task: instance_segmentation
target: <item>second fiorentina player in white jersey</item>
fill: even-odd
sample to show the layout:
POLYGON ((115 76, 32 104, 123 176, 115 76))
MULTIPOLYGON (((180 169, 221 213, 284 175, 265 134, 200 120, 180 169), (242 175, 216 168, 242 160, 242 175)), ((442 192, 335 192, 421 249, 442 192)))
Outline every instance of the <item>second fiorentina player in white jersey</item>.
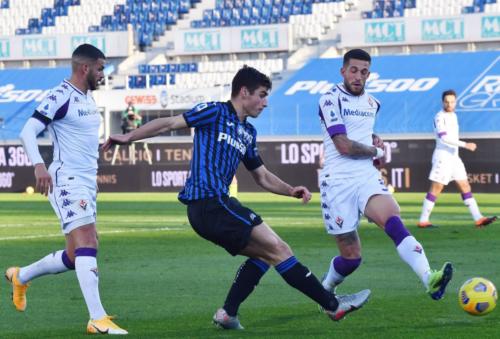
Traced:
POLYGON ((322 96, 319 102, 320 115, 324 144, 324 166, 321 177, 326 175, 338 178, 343 178, 359 176, 366 176, 366 168, 376 170, 372 165, 371 157, 358 158, 342 155, 335 146, 332 139, 332 135, 343 133, 351 140, 367 145, 371 145, 373 137, 373 128, 375 123, 375 119, 381 104, 372 96, 365 92, 358 96, 349 93, 343 84, 337 84, 332 90, 322 96))
POLYGON ((361 245, 357 229, 360 222, 360 217, 364 215, 382 229, 393 241, 400 256, 414 271, 423 283, 432 299, 438 300, 442 298, 453 273, 452 263, 446 262, 440 270, 432 271, 422 246, 410 233, 401 220, 399 206, 388 190, 379 172, 373 165, 373 158, 382 158, 385 154, 382 140, 373 133, 375 120, 381 105, 369 94, 365 92, 365 84, 370 74, 371 57, 365 50, 354 49, 344 55, 341 71, 343 83, 336 86, 328 93, 322 96, 319 101, 319 112, 324 138, 325 161, 320 176, 321 205, 326 232, 334 238, 340 254, 332 258, 328 271, 322 283, 325 288, 334 291, 335 287, 358 268, 361 263, 361 245))

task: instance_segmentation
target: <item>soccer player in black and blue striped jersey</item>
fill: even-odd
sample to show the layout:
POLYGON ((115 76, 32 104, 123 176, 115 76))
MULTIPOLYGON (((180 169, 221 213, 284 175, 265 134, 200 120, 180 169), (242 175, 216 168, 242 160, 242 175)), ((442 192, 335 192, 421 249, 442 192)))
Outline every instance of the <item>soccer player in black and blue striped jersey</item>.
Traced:
POLYGON ((155 136, 166 131, 189 127, 195 128, 191 171, 184 188, 179 194, 179 200, 187 206, 188 219, 195 232, 204 238, 222 247, 232 255, 242 255, 249 258, 240 267, 226 299, 224 306, 217 311, 213 319, 215 324, 226 329, 243 329, 237 316, 238 307, 250 294, 272 264, 286 282, 318 303, 332 320, 340 320, 348 313, 360 308, 368 299, 369 291, 365 290, 356 294, 337 297, 324 289, 315 276, 297 260, 289 246, 255 212, 244 206, 237 199, 228 196, 228 188, 241 161, 259 186, 272 193, 299 198, 306 204, 311 198, 311 194, 305 186, 294 187, 284 182, 266 168, 258 152, 255 129, 247 118, 257 118, 267 105, 267 97, 272 86, 269 78, 255 69, 246 66, 239 70, 233 79, 231 97, 230 101, 202 103, 181 115, 156 119, 127 134, 111 136, 102 148, 106 151, 116 144, 125 144, 138 140, 155 136))

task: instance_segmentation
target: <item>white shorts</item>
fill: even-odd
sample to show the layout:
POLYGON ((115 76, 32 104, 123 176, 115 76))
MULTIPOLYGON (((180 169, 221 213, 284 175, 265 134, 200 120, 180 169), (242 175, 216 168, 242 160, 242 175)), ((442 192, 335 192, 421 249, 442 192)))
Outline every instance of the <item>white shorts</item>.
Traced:
POLYGON ((60 221, 63 234, 68 234, 73 230, 84 225, 96 223, 96 189, 92 189, 87 186, 75 184, 60 185, 58 186, 54 185, 53 192, 49 194, 49 200, 54 210, 60 221))
POLYGON ((467 175, 465 167, 460 157, 456 156, 433 156, 432 164, 432 168, 429 175, 430 180, 441 184, 446 185, 451 181, 458 181, 467 180, 467 175))
POLYGON ((387 195, 391 194, 385 185, 379 171, 374 169, 374 171, 367 174, 367 176, 362 177, 338 179, 326 178, 320 178, 321 205, 324 223, 327 233, 334 235, 343 234, 356 230, 360 222, 361 217, 364 213, 368 200, 374 195, 382 194, 387 195))

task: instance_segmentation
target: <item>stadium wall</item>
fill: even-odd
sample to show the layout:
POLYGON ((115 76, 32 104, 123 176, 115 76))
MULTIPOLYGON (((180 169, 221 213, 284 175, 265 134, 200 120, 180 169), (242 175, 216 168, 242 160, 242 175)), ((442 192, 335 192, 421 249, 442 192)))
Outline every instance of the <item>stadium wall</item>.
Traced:
MULTIPOLYGON (((191 159, 191 142, 161 143, 149 144, 146 152, 141 142, 135 145, 136 163, 132 166, 128 147, 120 147, 113 165, 113 150, 100 154, 98 178, 99 190, 103 192, 176 192, 180 190, 189 174, 189 163, 191 159)), ((318 192, 318 176, 323 156, 322 142, 317 139, 296 141, 267 141, 259 143, 259 149, 266 167, 289 183, 296 185, 304 185, 313 191, 318 192)), ((427 178, 431 165, 431 160, 434 144, 433 140, 389 140, 385 142, 388 150, 386 166, 381 169, 382 175, 388 184, 392 185, 396 191, 407 192, 422 192, 427 190, 429 183, 427 178)), ((461 155, 469 174, 469 179, 474 192, 491 192, 500 193, 500 150, 497 139, 475 139, 479 149, 475 152, 463 151, 461 155)), ((33 169, 21 145, 2 145, 0 149, 0 192, 24 192, 27 186, 34 186, 33 169)), ((240 166, 237 175, 239 190, 249 192, 260 190, 244 167, 240 166)), ((41 146, 42 155, 47 163, 51 160, 52 146, 41 146)), ((451 185, 446 189, 453 192, 456 188, 451 185)))

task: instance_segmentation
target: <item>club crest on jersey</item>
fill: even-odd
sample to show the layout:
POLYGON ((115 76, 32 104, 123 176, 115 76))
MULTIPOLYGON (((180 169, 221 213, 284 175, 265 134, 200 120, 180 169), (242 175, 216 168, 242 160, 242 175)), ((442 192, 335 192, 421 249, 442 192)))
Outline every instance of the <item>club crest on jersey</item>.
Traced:
POLYGON ((80 200, 79 206, 84 210, 86 210, 87 206, 87 201, 82 199, 83 200, 80 200))
POLYGON ((338 216, 337 216, 335 220, 336 224, 341 228, 342 228, 343 224, 344 221, 342 217, 338 216))
POLYGON ((413 251, 418 253, 421 254, 422 254, 423 249, 422 248, 421 246, 417 245, 416 245, 413 251))

